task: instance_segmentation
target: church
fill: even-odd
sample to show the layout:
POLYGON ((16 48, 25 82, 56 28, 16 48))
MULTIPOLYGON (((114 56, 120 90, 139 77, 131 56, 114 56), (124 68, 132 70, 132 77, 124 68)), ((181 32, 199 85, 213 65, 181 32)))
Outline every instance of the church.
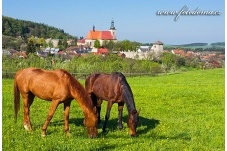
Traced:
POLYGON ((93 28, 93 29, 89 31, 85 39, 85 45, 90 47, 91 48, 95 47, 94 46, 94 42, 97 40, 99 40, 101 47, 104 41, 111 41, 115 42, 117 41, 116 34, 116 29, 114 25, 114 21, 112 19, 110 29, 108 30, 103 30, 105 31, 100 30, 96 30, 94 25, 93 28))

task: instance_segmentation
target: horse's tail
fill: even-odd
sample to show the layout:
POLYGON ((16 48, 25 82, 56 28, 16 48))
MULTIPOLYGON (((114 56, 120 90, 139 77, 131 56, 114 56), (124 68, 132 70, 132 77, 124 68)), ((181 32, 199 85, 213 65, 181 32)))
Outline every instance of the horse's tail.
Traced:
POLYGON ((19 111, 20 107, 20 92, 17 84, 16 77, 14 80, 14 105, 15 119, 15 123, 17 120, 17 115, 19 111))

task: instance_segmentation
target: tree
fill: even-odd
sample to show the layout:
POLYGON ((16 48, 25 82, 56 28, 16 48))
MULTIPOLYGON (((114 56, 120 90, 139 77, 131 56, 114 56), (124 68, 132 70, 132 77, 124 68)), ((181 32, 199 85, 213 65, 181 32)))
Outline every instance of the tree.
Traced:
POLYGON ((67 39, 63 39, 63 43, 62 44, 64 49, 66 49, 68 46, 67 39))
POLYGON ((53 48, 53 43, 51 39, 48 43, 48 46, 51 48, 53 48))
POLYGON ((59 49, 63 50, 61 49, 66 49, 68 46, 67 39, 62 39, 64 40, 60 39, 58 43, 58 44, 59 49))
POLYGON ((103 43, 103 47, 107 48, 108 50, 113 51, 114 47, 114 45, 115 45, 113 41, 104 41, 103 43))
POLYGON ((161 56, 161 59, 160 57, 162 64, 162 65, 165 71, 166 72, 172 68, 170 67, 174 67, 172 66, 176 65, 176 58, 174 54, 164 52, 161 56))
MULTIPOLYGON (((3 35, 11 36, 11 31, 12 31, 12 28, 10 24, 8 21, 3 22, 3 27, 2 28, 4 28, 2 29, 3 30, 2 33, 3 35)), ((4 20, 3 20, 4 21, 4 20)))
POLYGON ((47 44, 44 38, 38 38, 38 41, 37 42, 39 47, 42 47, 40 46, 45 47, 47 46, 47 44))
POLYGON ((100 44, 99 40, 96 39, 94 43, 94 47, 96 48, 100 48, 100 44))
POLYGON ((36 50, 36 41, 33 35, 32 38, 31 36, 28 40, 28 44, 27 51, 29 53, 34 53, 36 50))

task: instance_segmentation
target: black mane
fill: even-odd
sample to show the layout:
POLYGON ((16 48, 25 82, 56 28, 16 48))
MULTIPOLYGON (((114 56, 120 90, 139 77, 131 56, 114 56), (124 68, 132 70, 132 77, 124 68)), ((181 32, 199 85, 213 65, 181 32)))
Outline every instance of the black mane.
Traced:
POLYGON ((122 73, 118 72, 113 73, 118 76, 120 79, 121 89, 122 87, 123 93, 123 97, 127 107, 129 113, 135 112, 136 111, 134 99, 133 94, 131 88, 128 83, 125 76, 122 73))

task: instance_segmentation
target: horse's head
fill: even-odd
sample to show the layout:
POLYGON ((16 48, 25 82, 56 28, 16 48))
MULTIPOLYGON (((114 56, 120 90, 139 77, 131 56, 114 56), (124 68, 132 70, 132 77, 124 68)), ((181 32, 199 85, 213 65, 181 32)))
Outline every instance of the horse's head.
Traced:
POLYGON ((97 124, 98 118, 97 120, 96 112, 94 111, 86 114, 85 113, 85 117, 83 122, 88 131, 88 134, 90 138, 93 138, 97 137, 98 132, 97 128, 97 124))
POLYGON ((133 110, 129 115, 127 123, 130 130, 130 135, 133 137, 137 135, 136 129, 139 121, 139 112, 136 111, 138 110, 133 110))

